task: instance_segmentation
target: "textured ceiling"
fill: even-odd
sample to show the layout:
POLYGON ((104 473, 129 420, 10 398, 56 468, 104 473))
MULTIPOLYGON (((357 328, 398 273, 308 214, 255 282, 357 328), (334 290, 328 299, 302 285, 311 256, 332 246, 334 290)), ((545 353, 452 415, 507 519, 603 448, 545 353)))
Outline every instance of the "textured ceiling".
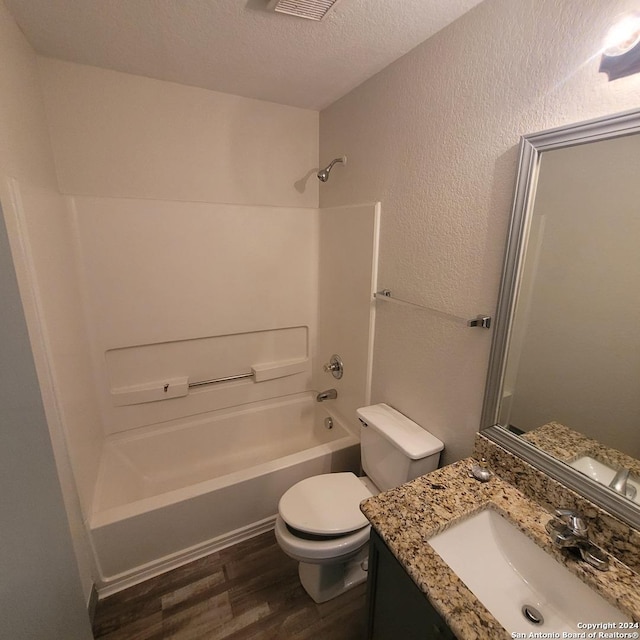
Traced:
POLYGON ((321 23, 267 11, 268 0, 4 0, 35 50, 46 56, 304 108, 322 109, 465 13, 482 0, 340 0, 321 23))

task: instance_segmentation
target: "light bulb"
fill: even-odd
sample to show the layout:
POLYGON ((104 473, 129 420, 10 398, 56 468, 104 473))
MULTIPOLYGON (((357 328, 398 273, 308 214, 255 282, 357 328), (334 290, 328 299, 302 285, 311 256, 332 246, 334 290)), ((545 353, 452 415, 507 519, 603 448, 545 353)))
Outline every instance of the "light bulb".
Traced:
POLYGON ((605 38, 603 52, 605 56, 618 56, 628 52, 636 46, 640 40, 640 14, 631 14, 625 16, 612 27, 605 38))

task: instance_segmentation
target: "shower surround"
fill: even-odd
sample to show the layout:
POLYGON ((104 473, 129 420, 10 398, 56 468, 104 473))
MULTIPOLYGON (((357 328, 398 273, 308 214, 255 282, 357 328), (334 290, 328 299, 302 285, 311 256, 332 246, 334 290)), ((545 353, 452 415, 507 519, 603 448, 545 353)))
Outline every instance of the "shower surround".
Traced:
POLYGON ((375 244, 378 210, 375 204, 329 210, 74 196, 67 199, 75 223, 94 366, 105 435, 88 521, 101 594, 108 593, 271 527, 281 494, 299 479, 325 471, 359 471, 356 407, 368 402, 373 312, 371 293, 375 284, 375 244), (322 372, 322 364, 334 351, 345 352, 346 374, 339 382, 322 372), (314 395, 331 381, 339 391, 337 400, 319 406, 314 395), (326 430, 323 418, 333 416, 335 428, 326 430), (209 380, 244 377, 215 383, 209 380))
MULTIPOLYGON (((36 189, 25 182, 13 181, 9 217, 14 246, 22 253, 28 276, 20 285, 33 299, 30 323, 42 342, 43 370, 52 380, 45 397, 52 437, 64 445, 76 485, 64 487, 71 506, 79 502, 93 560, 92 579, 105 594, 270 526, 280 493, 300 478, 328 470, 358 469, 356 408, 369 401, 379 207, 374 204, 318 210, 318 113, 58 61, 38 60, 60 191, 36 189), (335 382, 321 367, 337 351, 345 361, 345 377, 335 382), (329 385, 338 388, 338 399, 317 406, 313 394, 329 385), (186 385, 254 371, 261 376, 195 387, 186 385), (326 431, 320 411, 330 411, 336 427, 326 431)), ((81 548, 83 536, 76 528, 74 536, 81 548)))

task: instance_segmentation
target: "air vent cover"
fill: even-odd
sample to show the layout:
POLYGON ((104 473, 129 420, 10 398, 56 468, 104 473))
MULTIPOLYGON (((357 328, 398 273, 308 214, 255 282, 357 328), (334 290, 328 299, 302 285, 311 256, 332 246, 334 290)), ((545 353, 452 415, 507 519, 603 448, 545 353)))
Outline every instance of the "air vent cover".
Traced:
POLYGON ((319 21, 323 19, 337 1, 338 0, 274 0, 268 5, 271 9, 277 12, 286 14, 302 18, 319 21))

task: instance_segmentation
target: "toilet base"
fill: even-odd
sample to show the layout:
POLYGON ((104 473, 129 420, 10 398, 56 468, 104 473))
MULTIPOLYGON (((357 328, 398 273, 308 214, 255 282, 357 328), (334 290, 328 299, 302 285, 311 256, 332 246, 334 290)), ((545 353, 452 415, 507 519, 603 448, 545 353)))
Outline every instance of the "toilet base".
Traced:
POLYGON ((356 555, 346 562, 331 564, 315 564, 300 562, 298 572, 302 586, 312 599, 317 603, 325 602, 338 596, 367 580, 368 543, 356 555))

